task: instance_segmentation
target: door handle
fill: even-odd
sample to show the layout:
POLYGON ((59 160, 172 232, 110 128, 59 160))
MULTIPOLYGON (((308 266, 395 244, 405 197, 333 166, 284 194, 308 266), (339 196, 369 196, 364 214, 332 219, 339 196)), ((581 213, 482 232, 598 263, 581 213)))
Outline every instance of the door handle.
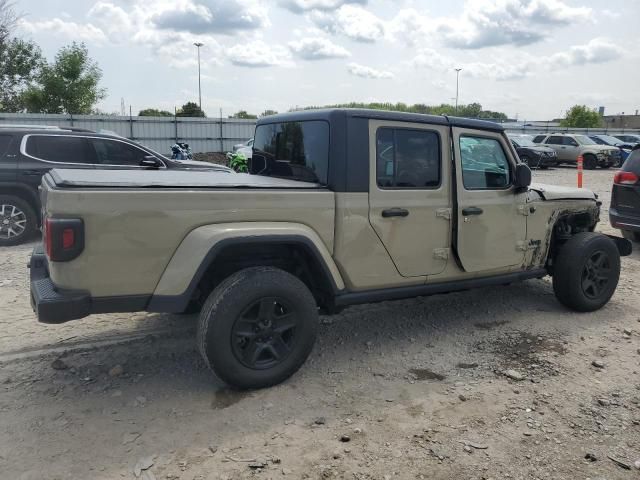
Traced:
POLYGON ((409 211, 407 209, 399 208, 390 208, 392 209, 387 209, 382 211, 381 214, 383 218, 398 217, 406 217, 409 215, 409 211))
POLYGON ((483 209, 478 207, 468 207, 462 209, 462 215, 464 216, 479 215, 483 214, 483 209))

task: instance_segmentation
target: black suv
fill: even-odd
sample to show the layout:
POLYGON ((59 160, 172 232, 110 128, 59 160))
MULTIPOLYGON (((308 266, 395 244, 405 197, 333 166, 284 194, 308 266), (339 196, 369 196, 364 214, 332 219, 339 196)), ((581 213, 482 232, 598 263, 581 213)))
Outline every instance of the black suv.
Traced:
POLYGON ((534 143, 528 136, 518 135, 508 135, 521 161, 526 164, 531 168, 537 168, 546 169, 551 166, 558 166, 558 159, 556 151, 549 147, 534 143))
POLYGON ((41 206, 38 191, 42 176, 53 168, 112 169, 130 169, 151 168, 158 169, 221 170, 230 171, 227 167, 204 162, 171 160, 149 149, 127 139, 111 135, 101 134, 85 130, 47 127, 17 126, 13 127, 0 126, 0 246, 17 245, 27 240, 40 226, 40 214, 41 206))
POLYGON ((628 239, 633 241, 640 242, 640 143, 634 147, 634 148, 619 171, 615 174, 609 213, 611 225, 615 228, 622 230, 623 235, 628 239))

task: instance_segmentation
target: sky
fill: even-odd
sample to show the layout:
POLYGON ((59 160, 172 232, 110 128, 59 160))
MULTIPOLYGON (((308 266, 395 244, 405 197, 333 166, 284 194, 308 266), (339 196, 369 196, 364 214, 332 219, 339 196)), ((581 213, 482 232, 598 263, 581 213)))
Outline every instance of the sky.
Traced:
POLYGON ((241 109, 258 114, 267 109, 282 111, 302 106, 357 102, 453 103, 456 95, 456 68, 460 68, 459 103, 480 102, 485 109, 502 111, 519 120, 543 120, 560 117, 571 105, 606 106, 606 114, 633 113, 640 108, 639 0, 152 0, 16 0, 16 9, 23 14, 18 35, 35 40, 51 60, 59 48, 73 41, 83 41, 101 68, 108 95, 97 107, 104 112, 121 112, 121 98, 134 113, 143 108, 173 109, 198 98, 197 42, 201 42, 202 104, 207 116, 229 115, 241 109))

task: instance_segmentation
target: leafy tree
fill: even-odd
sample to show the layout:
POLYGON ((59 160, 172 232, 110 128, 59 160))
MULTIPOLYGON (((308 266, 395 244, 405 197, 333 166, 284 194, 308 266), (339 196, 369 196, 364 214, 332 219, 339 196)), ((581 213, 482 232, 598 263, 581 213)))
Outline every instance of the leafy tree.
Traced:
POLYGON ((586 105, 576 105, 567 111, 566 118, 561 121, 561 126, 565 127, 582 128, 595 128, 601 126, 602 120, 597 111, 589 109, 586 105))
POLYGON ((177 111, 177 116, 182 117, 206 117, 206 115, 195 102, 187 102, 177 111))
POLYGON ((35 43, 13 38, 4 41, 0 40, 0 110, 7 112, 19 112, 25 110, 23 93, 31 86, 39 75, 42 67, 45 63, 39 47, 35 43))
POLYGON ((170 117, 174 116, 174 114, 170 112, 165 110, 161 110, 153 108, 142 109, 138 114, 138 116, 149 116, 166 117, 170 117))
POLYGON ((30 112, 53 113, 88 114, 99 100, 105 97, 106 91, 98 86, 102 76, 101 68, 89 56, 87 47, 83 43, 79 44, 74 42, 70 46, 64 47, 57 53, 54 63, 43 66, 37 80, 38 86, 31 87, 24 93, 24 102, 30 112))
POLYGON ((260 114, 261 119, 263 117, 274 115, 278 113, 277 111, 269 109, 266 110, 260 114))
POLYGON ((10 0, 0 0, 0 45, 8 40, 12 30, 14 29, 17 24, 19 17, 14 8, 14 2, 10 0))
POLYGON ((250 114, 243 110, 237 112, 228 118, 241 119, 255 119, 259 118, 256 115, 250 114))

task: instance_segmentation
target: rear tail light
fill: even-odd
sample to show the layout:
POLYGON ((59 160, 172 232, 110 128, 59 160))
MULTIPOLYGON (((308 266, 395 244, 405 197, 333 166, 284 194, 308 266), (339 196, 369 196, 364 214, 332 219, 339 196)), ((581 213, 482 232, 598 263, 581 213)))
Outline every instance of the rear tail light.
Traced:
POLYGON ((84 225, 82 219, 67 219, 51 218, 47 217, 44 223, 43 240, 47 256, 51 261, 60 262, 70 261, 78 257, 84 249, 84 225))
POLYGON ((619 185, 635 185, 640 179, 636 174, 632 172, 622 171, 618 171, 614 177, 614 184, 619 185))

